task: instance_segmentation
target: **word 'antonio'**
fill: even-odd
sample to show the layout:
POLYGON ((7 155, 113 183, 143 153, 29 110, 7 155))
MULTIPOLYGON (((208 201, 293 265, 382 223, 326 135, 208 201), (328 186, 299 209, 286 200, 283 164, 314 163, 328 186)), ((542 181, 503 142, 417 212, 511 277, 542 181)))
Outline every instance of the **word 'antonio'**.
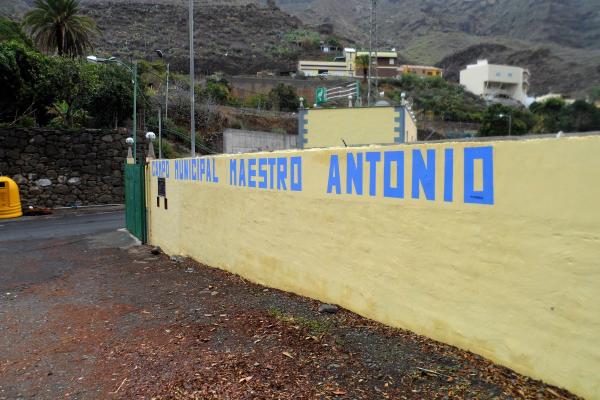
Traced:
MULTIPOLYGON (((405 166, 405 151, 399 150, 382 151, 348 152, 345 156, 345 169, 340 167, 340 155, 330 155, 327 189, 328 194, 341 194, 363 196, 366 188, 369 196, 382 195, 387 198, 405 198, 405 179, 409 179, 412 199, 421 199, 421 192, 426 200, 434 201, 439 196, 436 192, 436 179, 443 179, 443 201, 454 202, 455 162, 455 150, 450 148, 436 153, 436 149, 429 149, 424 152, 419 149, 412 150, 412 163, 405 166), (436 164, 443 161, 443 176, 436 177, 436 164), (368 170, 368 182, 363 179, 368 170), (443 157, 438 158, 443 152, 443 157)), ((464 203, 481 204, 494 204, 494 180, 493 147, 472 147, 464 149, 463 155, 464 159, 463 182, 464 203), (475 162, 480 162, 482 167, 481 185, 477 189, 475 183, 475 162)))

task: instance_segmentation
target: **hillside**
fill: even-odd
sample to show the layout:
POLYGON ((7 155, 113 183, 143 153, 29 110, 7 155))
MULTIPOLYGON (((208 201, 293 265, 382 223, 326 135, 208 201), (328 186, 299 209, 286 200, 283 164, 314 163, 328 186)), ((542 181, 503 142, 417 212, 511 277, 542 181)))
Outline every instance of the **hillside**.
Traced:
MULTIPOLYGON (((445 32, 462 32, 477 36, 501 36, 541 43, 551 43, 568 47, 600 49, 600 3, 596 0, 424 0, 416 2, 409 0, 379 0, 378 14, 382 43, 392 44, 436 31, 445 32)), ((339 31, 355 32, 362 35, 364 40, 368 29, 370 2, 361 0, 278 0, 277 3, 285 10, 299 17, 308 23, 332 22, 339 31)))
MULTIPOLYGON (((447 78, 456 79, 460 69, 484 56, 497 63, 517 64, 532 71, 531 94, 540 95, 554 90, 580 97, 585 95, 591 86, 600 84, 600 0, 424 0, 417 2, 409 0, 379 0, 378 19, 379 24, 378 35, 380 48, 397 48, 404 58, 414 63, 437 64, 447 69, 447 78)), ((263 69, 292 70, 299 56, 308 56, 306 52, 292 48, 283 39, 287 33, 308 29, 317 30, 329 27, 336 36, 348 42, 368 43, 369 0, 196 0, 196 22, 197 72, 252 73, 263 69), (276 3, 281 9, 266 4, 276 3)), ((87 13, 96 19, 104 34, 96 40, 98 50, 104 54, 150 58, 154 48, 166 49, 176 70, 187 71, 187 2, 183 0, 81 0, 87 13)), ((34 0, 0 0, 0 14, 13 16, 22 14, 34 0)))
MULTIPOLYGON (((415 63, 438 64, 449 68, 449 77, 457 77, 457 71, 465 65, 485 56, 498 63, 516 63, 532 71, 532 93, 541 94, 553 90, 575 95, 583 95, 589 86, 600 83, 600 0, 423 0, 418 2, 407 0, 380 0, 378 9, 379 41, 381 47, 395 47, 415 63)), ((370 2, 359 0, 278 0, 279 6, 312 26, 330 22, 339 34, 354 37, 358 42, 367 43, 370 2)))
MULTIPOLYGON (((287 50, 282 47, 282 36, 286 33, 295 31, 302 27, 302 23, 297 19, 279 10, 249 4, 245 6, 226 5, 195 7, 195 41, 197 64, 197 72, 206 73, 221 71, 229 73, 254 72, 265 69, 286 70, 295 69, 295 58, 280 57, 287 50)), ((174 70, 188 71, 188 10, 184 5, 159 3, 145 4, 126 2, 111 3, 99 2, 85 2, 85 12, 94 18, 103 34, 95 41, 99 53, 126 56, 133 54, 139 58, 155 58, 154 49, 161 49, 169 57, 174 70)))
MULTIPOLYGON (((263 70, 295 71, 297 58, 304 50, 285 40, 286 36, 303 31, 304 26, 299 19, 286 13, 275 7, 268 7, 251 0, 230 0, 210 1, 195 1, 195 26, 196 72, 201 74, 219 71, 235 74, 242 73, 252 73, 263 70)), ((155 49, 161 49, 167 56, 173 70, 188 73, 188 17, 187 0, 81 0, 83 12, 91 16, 97 23, 102 34, 93 39, 96 53, 104 56, 113 55, 118 57, 156 60, 155 49)), ((18 18, 31 7, 33 0, 0 0, 0 15, 18 18)))

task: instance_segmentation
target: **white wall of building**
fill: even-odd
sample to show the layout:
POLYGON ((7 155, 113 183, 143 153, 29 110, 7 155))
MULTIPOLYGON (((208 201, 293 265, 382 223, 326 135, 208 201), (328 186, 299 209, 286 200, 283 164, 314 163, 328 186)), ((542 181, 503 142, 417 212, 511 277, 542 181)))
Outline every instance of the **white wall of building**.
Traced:
POLYGON ((527 92, 529 85, 529 72, 522 68, 513 66, 488 64, 486 60, 480 60, 477 64, 469 65, 465 69, 460 72, 460 83, 470 92, 490 100, 495 98, 504 96, 520 102, 526 104, 528 100, 527 92))
POLYGON ((297 135, 292 135, 281 133, 254 131, 234 129, 226 129, 223 133, 223 153, 232 154, 265 151, 270 151, 292 149, 297 148, 297 135))

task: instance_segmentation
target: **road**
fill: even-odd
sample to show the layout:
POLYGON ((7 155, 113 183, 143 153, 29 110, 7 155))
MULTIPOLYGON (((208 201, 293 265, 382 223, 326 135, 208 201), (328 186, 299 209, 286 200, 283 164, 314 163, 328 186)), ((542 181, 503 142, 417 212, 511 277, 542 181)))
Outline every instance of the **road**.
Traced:
POLYGON ((0 251, 9 250, 2 247, 2 243, 36 239, 60 238, 83 235, 87 235, 113 231, 124 227, 125 218, 123 209, 112 207, 107 209, 101 208, 58 211, 51 215, 46 216, 24 217, 18 219, 0 220, 0 251))
MULTIPOLYGON (((43 264, 44 252, 39 250, 58 251, 68 245, 86 240, 97 235, 106 234, 123 228, 125 219, 122 207, 70 210, 60 210, 50 215, 42 216, 33 216, 7 220, 0 220, 0 261, 0 277, 0 290, 8 290, 12 288, 42 282, 61 275, 77 265, 70 260, 61 258, 54 262, 47 258, 43 264)), ((116 240, 131 240, 127 234, 113 235, 116 240)))

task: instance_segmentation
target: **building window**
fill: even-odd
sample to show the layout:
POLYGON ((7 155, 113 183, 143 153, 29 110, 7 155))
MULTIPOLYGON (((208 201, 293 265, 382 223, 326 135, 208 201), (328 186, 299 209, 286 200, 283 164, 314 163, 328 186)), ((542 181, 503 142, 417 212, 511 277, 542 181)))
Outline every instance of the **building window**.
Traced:
POLYGON ((389 60, 389 64, 392 65, 393 65, 396 63, 394 62, 395 60, 391 58, 389 60))
POLYGON ((513 73, 508 73, 508 76, 511 77, 513 76, 513 73))
POLYGON ((496 76, 499 77, 501 76, 501 73, 500 72, 496 72, 496 76))

